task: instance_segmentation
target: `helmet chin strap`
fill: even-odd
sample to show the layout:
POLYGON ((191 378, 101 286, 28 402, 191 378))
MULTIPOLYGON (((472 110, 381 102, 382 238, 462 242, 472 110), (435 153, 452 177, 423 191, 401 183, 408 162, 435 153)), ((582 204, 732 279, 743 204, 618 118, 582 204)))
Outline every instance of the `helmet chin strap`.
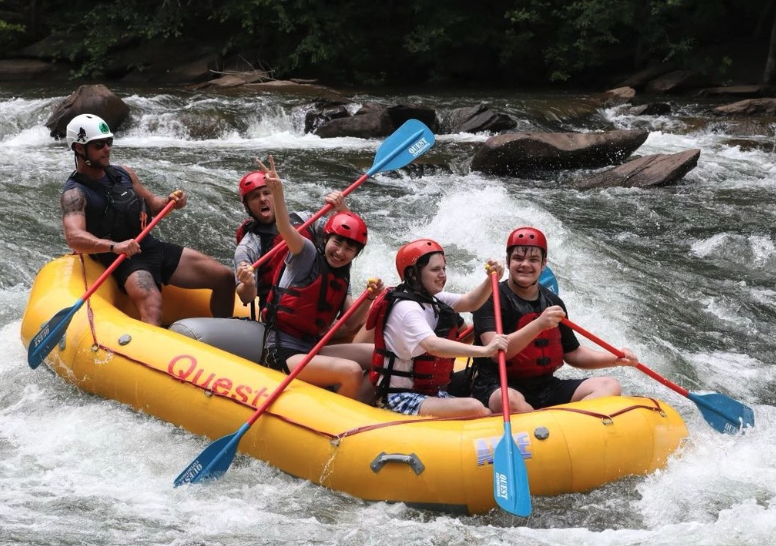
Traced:
MULTIPOLYGON (((76 168, 78 167, 78 163, 77 159, 78 157, 82 158, 83 161, 86 166, 91 167, 93 166, 92 163, 85 154, 81 154, 75 150, 75 146, 74 145, 74 149, 76 168)), ((84 150, 86 150, 86 144, 84 144, 84 150)))

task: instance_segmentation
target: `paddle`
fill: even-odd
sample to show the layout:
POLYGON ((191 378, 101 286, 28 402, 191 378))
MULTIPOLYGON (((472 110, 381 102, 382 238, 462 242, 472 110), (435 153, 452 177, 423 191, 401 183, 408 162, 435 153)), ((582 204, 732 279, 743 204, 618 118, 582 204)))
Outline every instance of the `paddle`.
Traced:
MULTIPOLYGON (((369 170, 342 192, 344 198, 357 188, 371 176, 380 172, 395 170, 403 167, 422 155, 432 147, 435 141, 434 135, 426 125, 414 118, 406 122, 383 142, 378 149, 372 166, 369 170)), ((296 229, 301 232, 322 217, 334 209, 333 205, 327 203, 325 206, 296 229)), ((287 246, 285 242, 281 241, 257 260, 252 266, 255 269, 268 261, 273 256, 287 246)))
POLYGON ((539 278, 539 283, 546 288, 558 295, 559 289, 557 280, 552 270, 546 265, 539 278))
MULTIPOLYGON (((682 387, 673 383, 639 362, 635 367, 649 376, 695 403, 708 423, 719 432, 730 434, 736 434, 744 429, 742 427, 754 427, 754 417, 753 410, 747 406, 727 396, 717 393, 699 394, 690 392, 682 387)), ((561 322, 576 331, 620 358, 624 356, 623 352, 610 345, 593 334, 563 317, 561 322)))
POLYGON ((175 487, 189 483, 197 483, 204 480, 220 478, 228 469, 234 458, 241 438, 255 422, 282 393, 289 384, 296 378, 312 359, 332 337, 340 326, 359 308, 371 292, 367 288, 353 304, 332 326, 301 362, 280 384, 277 388, 254 413, 235 433, 222 437, 212 443, 178 475, 174 482, 175 487))
MULTIPOLYGON (((502 399, 502 410, 504 422, 504 433, 494 452, 494 497, 499 506, 506 511, 516 515, 525 517, 531 514, 531 502, 527 471, 523 457, 516 445, 512 435, 511 426, 507 376, 506 371, 506 358, 504 350, 499 350, 499 371, 502 399)), ((491 273, 491 281, 496 331, 497 335, 503 333, 498 279, 495 271, 491 273)))
MULTIPOLYGON (((35 370, 60 341, 73 317, 81 307, 122 262, 126 258, 126 254, 120 254, 114 261, 77 302, 72 307, 61 310, 45 323, 41 329, 30 341, 28 356, 28 365, 35 370)), ((169 201, 159 214, 147 225, 135 239, 139 243, 153 228, 175 205, 175 201, 169 201)))

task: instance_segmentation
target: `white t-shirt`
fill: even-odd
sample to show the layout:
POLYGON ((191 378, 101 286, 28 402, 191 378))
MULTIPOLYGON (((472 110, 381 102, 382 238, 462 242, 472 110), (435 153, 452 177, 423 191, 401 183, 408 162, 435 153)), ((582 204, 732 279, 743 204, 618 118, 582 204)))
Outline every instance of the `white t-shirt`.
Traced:
MULTIPOLYGON (((412 371, 412 359, 426 352, 419 344, 425 339, 435 335, 434 331, 438 322, 432 305, 428 304, 420 305, 413 301, 400 300, 396 302, 391 310, 384 328, 384 338, 387 349, 397 355, 393 369, 400 371, 412 371)), ((440 301, 454 308, 463 296, 459 294, 440 292, 435 297, 440 301)), ((412 388, 412 379, 405 377, 392 376, 391 388, 412 388)))

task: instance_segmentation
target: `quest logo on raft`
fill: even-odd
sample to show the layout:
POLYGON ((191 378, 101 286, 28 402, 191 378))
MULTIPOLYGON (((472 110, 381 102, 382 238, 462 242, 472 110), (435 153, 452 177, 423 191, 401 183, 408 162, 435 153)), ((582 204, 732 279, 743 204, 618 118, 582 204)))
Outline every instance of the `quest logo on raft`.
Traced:
MULTIPOLYGON (((473 440, 474 447, 477 459, 477 465, 482 466, 488 464, 493 464, 495 448, 503 436, 493 436, 495 437, 481 438, 473 440)), ((524 459, 531 459, 532 455, 530 448, 530 438, 528 433, 523 432, 513 433, 513 438, 520 453, 524 459)))
POLYGON ((191 383, 202 388, 210 391, 217 395, 222 396, 257 407, 260 397, 269 397, 266 387, 256 388, 243 384, 235 385, 233 380, 227 377, 216 377, 215 373, 210 372, 199 366, 195 357, 190 355, 178 355, 171 360, 167 370, 170 375, 182 381, 191 383))

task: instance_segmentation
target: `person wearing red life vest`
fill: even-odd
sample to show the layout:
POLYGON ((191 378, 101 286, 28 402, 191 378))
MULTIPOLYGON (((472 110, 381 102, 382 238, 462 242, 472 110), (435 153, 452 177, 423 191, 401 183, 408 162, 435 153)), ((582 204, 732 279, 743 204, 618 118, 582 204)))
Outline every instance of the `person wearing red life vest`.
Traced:
MULTIPOLYGON (((286 256, 286 252, 276 252, 270 260, 254 271, 252 265, 282 240, 275 223, 275 213, 270 190, 266 187, 265 174, 256 170, 243 176, 237 186, 241 201, 249 217, 241 223, 236 232, 237 247, 234 254, 234 266, 237 294, 244 305, 251 305, 251 316, 256 317, 254 305, 255 299, 259 297, 259 306, 262 310, 266 304, 266 299, 273 281, 275 271, 286 256)), ((328 194, 325 198, 326 204, 331 204, 336 212, 349 210, 345 203, 342 192, 336 191, 328 194)), ((301 233, 305 236, 314 240, 321 237, 326 218, 322 218, 301 233)), ((313 215, 309 212, 290 213, 292 225, 299 226, 313 215)))
MULTIPOLYGON (((466 397, 458 398, 448 395, 446 389, 451 380, 455 356, 488 357, 507 347, 506 336, 494 336, 486 347, 456 342, 458 330, 457 312, 474 311, 483 304, 490 294, 491 288, 489 277, 466 294, 456 294, 443 291, 447 280, 444 249, 432 239, 420 239, 403 246, 396 255, 396 268, 402 283, 380 295, 370 311, 366 327, 374 330, 375 347, 369 379, 376 385, 380 405, 395 412, 412 415, 431 415, 443 417, 488 415, 492 412, 478 400, 466 397)), ((487 266, 499 275, 503 275, 503 266, 495 260, 489 260, 487 266)))
MULTIPOLYGON (((283 184, 276 171, 273 157, 269 155, 269 168, 260 163, 267 185, 272 195, 278 231, 288 246, 284 267, 278 274, 269 295, 264 317, 268 331, 265 346, 265 365, 288 374, 295 369, 329 329, 336 318, 347 311, 354 304, 350 292, 350 271, 352 262, 367 243, 367 227, 361 218, 351 212, 338 212, 329 218, 324 227, 324 238, 319 245, 302 236, 291 224, 285 202, 283 184)), ((372 401, 375 391, 363 375, 370 367, 373 345, 366 342, 326 346, 312 358, 297 377, 303 381, 322 387, 334 387, 339 394, 363 401, 372 401)), ((345 322, 345 328, 355 332, 364 322, 370 306, 363 305, 345 322)), ((370 279, 367 287, 373 295, 372 300, 384 289, 381 279, 370 279)))
MULTIPOLYGON (((530 227, 520 227, 511 232, 507 242, 508 278, 499 284, 503 331, 507 333, 509 342, 506 355, 510 410, 514 412, 526 412, 550 406, 586 399, 621 395, 621 386, 615 378, 601 376, 584 379, 559 379, 554 374, 565 362, 576 368, 595 369, 616 366, 634 366, 639 362, 634 353, 627 348, 623 348, 624 358, 581 346, 572 330, 559 322, 567 315, 565 305, 559 297, 538 283, 538 279, 547 262, 547 240, 540 230, 530 227)), ((502 400, 497 360, 492 358, 474 359, 477 371, 471 394, 496 413, 502 412, 502 400)), ((491 297, 473 316, 476 336, 475 343, 488 344, 496 334, 493 301, 491 297)))

